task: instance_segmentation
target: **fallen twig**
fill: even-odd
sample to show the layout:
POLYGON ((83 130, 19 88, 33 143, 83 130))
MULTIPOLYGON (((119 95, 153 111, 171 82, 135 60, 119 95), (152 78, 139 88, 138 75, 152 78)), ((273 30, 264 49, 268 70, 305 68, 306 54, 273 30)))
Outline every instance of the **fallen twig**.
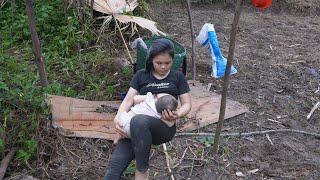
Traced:
MULTIPOLYGON (((295 133, 299 133, 301 134, 313 136, 319 138, 320 138, 320 134, 303 131, 299 130, 291 129, 276 129, 278 130, 274 130, 256 131, 244 133, 239 132, 233 133, 222 133, 220 136, 224 137, 229 136, 237 136, 241 137, 242 136, 259 135, 270 133, 287 132, 295 133)), ((184 136, 213 136, 216 134, 212 133, 176 133, 175 137, 184 136)))
POLYGON ((174 164, 173 169, 180 165, 181 164, 188 149, 189 148, 186 148, 183 153, 182 157, 181 157, 179 162, 175 165, 174 164))
POLYGON ((317 90, 314 92, 315 94, 319 92, 320 90, 320 86, 318 86, 317 90))
POLYGON ((268 140, 271 144, 272 145, 274 145, 269 135, 270 134, 266 134, 266 136, 268 140))
POLYGON ((193 176, 192 175, 195 163, 195 159, 194 161, 193 159, 191 169, 189 173, 189 177, 193 176))
POLYGON ((307 116, 307 120, 309 120, 314 112, 320 105, 320 101, 318 101, 313 107, 310 112, 307 116))
POLYGON ((273 122, 277 123, 282 124, 282 122, 268 118, 267 120, 273 122))
POLYGON ((166 158, 166 162, 168 169, 169 172, 171 176, 171 180, 175 180, 175 179, 172 173, 172 169, 171 171, 169 160, 170 162, 170 157, 167 151, 167 148, 165 143, 162 144, 166 158))
POLYGON ((4 177, 6 172, 7 166, 8 168, 9 163, 13 157, 17 149, 16 148, 12 148, 8 154, 2 159, 0 167, 0 180, 2 180, 4 177))

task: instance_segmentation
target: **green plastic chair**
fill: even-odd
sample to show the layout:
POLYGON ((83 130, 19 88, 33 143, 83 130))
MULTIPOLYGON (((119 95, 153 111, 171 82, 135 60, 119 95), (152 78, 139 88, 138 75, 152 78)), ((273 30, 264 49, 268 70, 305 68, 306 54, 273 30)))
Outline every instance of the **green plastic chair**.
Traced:
MULTIPOLYGON (((169 38, 165 37, 153 36, 155 37, 147 38, 143 38, 143 39, 147 46, 149 48, 156 39, 163 38, 170 40, 174 45, 174 56, 172 68, 173 69, 182 71, 185 76, 186 74, 186 65, 187 67, 186 60, 186 49, 179 43, 169 38)), ((141 47, 138 47, 137 50, 137 59, 135 67, 135 71, 137 71, 141 69, 144 69, 146 65, 146 60, 147 50, 141 47)))

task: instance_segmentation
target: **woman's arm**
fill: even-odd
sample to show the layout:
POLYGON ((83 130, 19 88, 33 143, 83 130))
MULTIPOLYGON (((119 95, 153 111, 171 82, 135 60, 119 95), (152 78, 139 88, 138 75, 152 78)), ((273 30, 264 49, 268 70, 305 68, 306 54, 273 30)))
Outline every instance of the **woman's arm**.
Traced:
POLYGON ((180 101, 181 105, 181 106, 177 111, 177 115, 178 113, 179 118, 184 116, 188 114, 190 111, 192 106, 191 103, 191 98, 190 93, 185 93, 179 96, 180 101))
POLYGON ((117 112, 117 114, 114 119, 114 120, 116 131, 117 132, 123 137, 127 137, 126 133, 123 130, 123 126, 122 128, 118 122, 118 119, 119 115, 123 112, 128 112, 133 104, 133 102, 134 96, 139 94, 138 91, 131 87, 130 87, 128 91, 126 96, 122 102, 117 112))
POLYGON ((176 111, 164 110, 162 113, 162 118, 165 120, 170 121, 174 121, 186 115, 190 112, 192 106, 191 103, 191 97, 189 93, 185 93, 179 96, 181 107, 176 111))
POLYGON ((133 103, 136 104, 143 102, 146 98, 148 96, 144 95, 135 95, 133 99, 133 103))
POLYGON ((134 104, 134 96, 135 96, 139 94, 138 91, 131 87, 130 87, 126 95, 119 108, 118 109, 117 116, 119 115, 123 112, 128 112, 133 104, 134 104))

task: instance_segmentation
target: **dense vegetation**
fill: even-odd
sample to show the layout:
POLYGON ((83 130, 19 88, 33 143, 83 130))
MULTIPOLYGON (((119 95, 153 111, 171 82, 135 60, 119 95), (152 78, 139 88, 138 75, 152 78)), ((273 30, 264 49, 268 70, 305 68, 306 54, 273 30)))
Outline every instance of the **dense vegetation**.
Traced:
MULTIPOLYGON (((37 134, 43 123, 48 119, 49 110, 45 103, 45 94, 51 94, 90 99, 101 100, 119 99, 118 93, 127 89, 127 81, 131 78, 132 72, 131 67, 114 68, 115 61, 111 57, 109 52, 104 50, 102 47, 96 44, 99 30, 92 24, 94 18, 90 17, 90 10, 85 9, 85 18, 90 19, 82 22, 79 19, 79 10, 75 4, 69 4, 70 8, 66 9, 65 1, 61 0, 45 1, 37 1, 34 2, 36 18, 37 31, 41 40, 42 52, 45 61, 45 65, 48 76, 49 85, 46 87, 41 87, 37 67, 34 57, 28 23, 28 17, 26 13, 24 1, 7 2, 0 10, 0 95, 0 144, 1 160, 12 146, 18 148, 16 156, 21 162, 27 162, 36 157, 38 143, 37 134)), ((136 13, 143 13, 143 9, 139 8, 136 13)), ((143 8, 148 8, 145 2, 143 8)))

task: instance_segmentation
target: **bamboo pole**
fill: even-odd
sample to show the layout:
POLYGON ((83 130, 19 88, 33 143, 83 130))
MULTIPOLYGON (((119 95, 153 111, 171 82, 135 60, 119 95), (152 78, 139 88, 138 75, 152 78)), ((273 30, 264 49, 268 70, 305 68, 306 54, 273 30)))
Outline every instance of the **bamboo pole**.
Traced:
POLYGON ((220 138, 221 130, 222 129, 225 115, 226 103, 227 94, 229 83, 230 77, 231 67, 233 63, 234 56, 235 44, 237 29, 242 9, 242 6, 243 0, 237 0, 236 8, 231 30, 230 37, 229 49, 228 53, 227 64, 225 72, 223 88, 221 100, 220 111, 218 123, 215 134, 214 144, 213 147, 213 152, 215 155, 218 151, 220 138))

